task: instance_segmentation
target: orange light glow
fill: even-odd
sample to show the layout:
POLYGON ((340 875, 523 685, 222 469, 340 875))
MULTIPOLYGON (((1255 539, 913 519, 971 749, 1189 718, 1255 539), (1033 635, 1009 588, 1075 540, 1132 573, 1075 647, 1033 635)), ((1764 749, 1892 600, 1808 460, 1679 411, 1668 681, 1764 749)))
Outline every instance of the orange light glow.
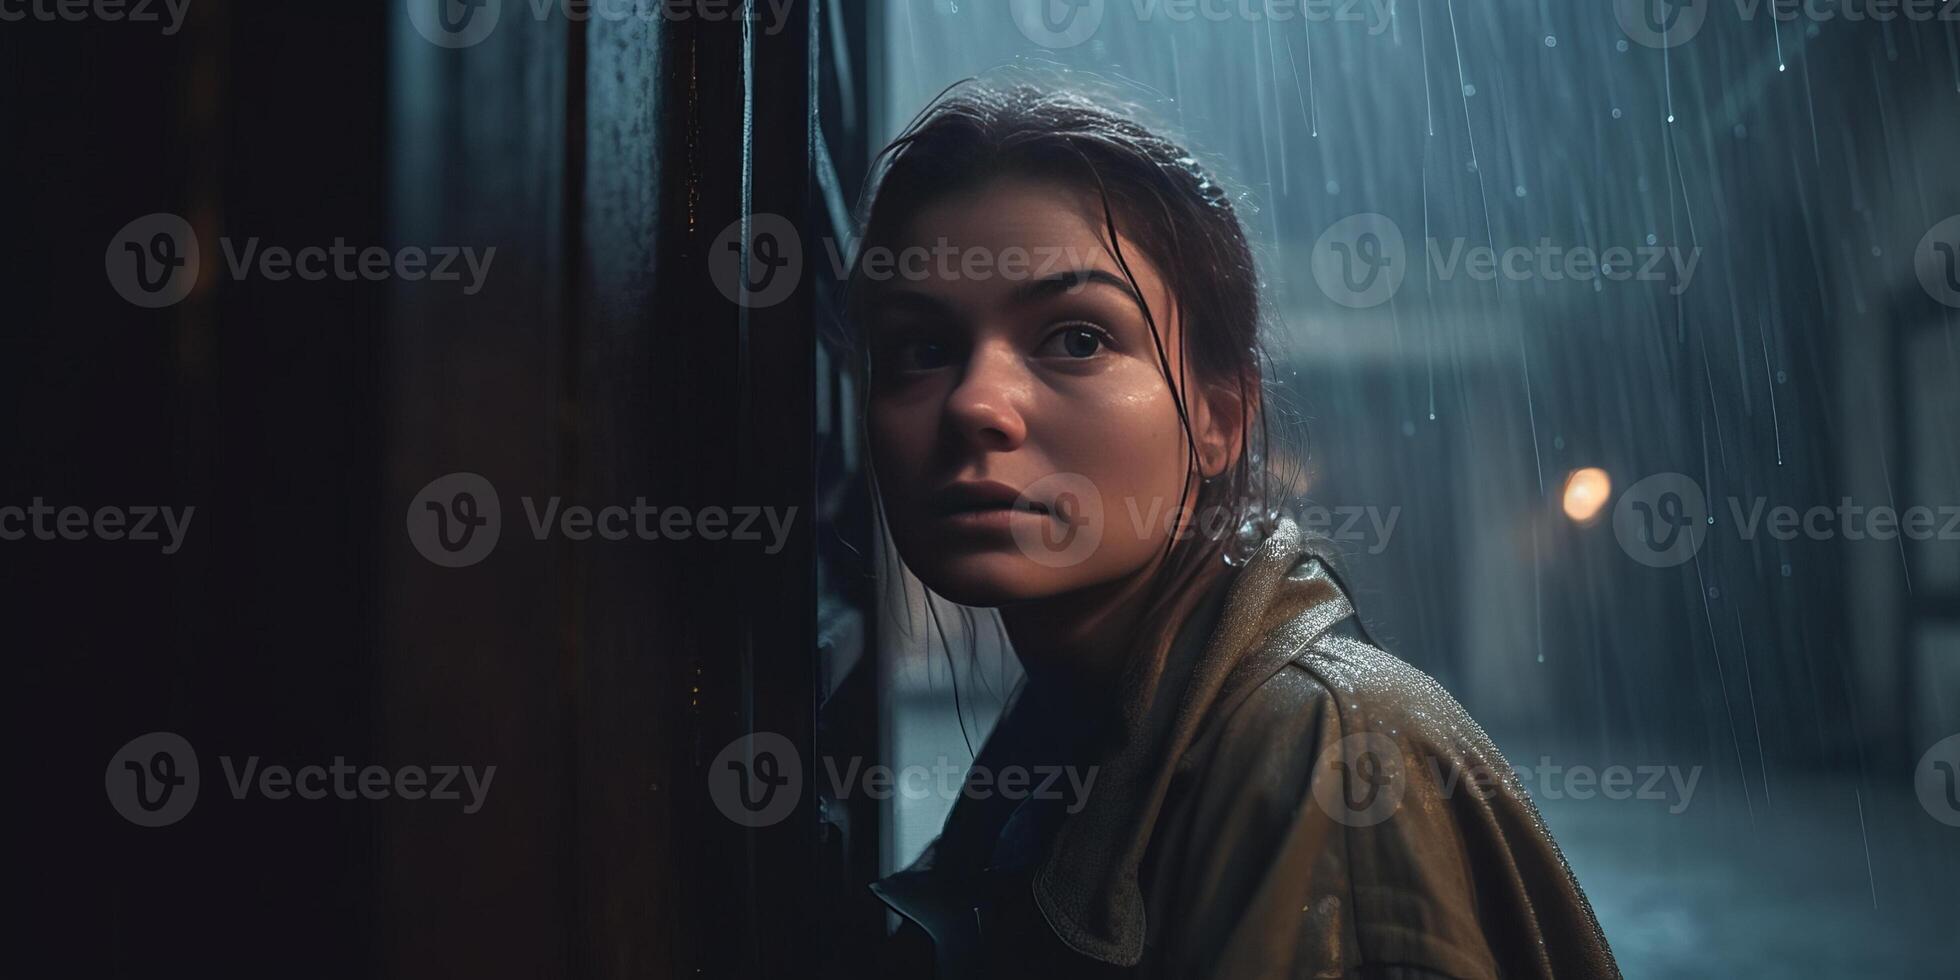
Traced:
POLYGON ((1565 514, 1573 521, 1584 524, 1596 518, 1609 499, 1612 487, 1610 478, 1604 470, 1594 467, 1589 467, 1573 471, 1568 478, 1564 491, 1563 506, 1565 514))

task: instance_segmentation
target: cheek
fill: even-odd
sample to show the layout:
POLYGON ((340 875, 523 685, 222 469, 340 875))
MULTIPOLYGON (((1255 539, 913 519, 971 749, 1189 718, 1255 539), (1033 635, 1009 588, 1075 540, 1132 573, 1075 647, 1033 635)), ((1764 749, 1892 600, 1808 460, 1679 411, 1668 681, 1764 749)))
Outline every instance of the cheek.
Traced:
POLYGON ((1152 497, 1171 496, 1166 505, 1172 505, 1186 469, 1182 426, 1169 390, 1153 372, 1147 379, 1109 389, 1091 404, 1071 406, 1048 425, 1059 469, 1073 469, 1098 483, 1108 504, 1120 508, 1128 497, 1148 506, 1152 497))
POLYGON ((888 399, 873 398, 867 404, 865 411, 865 428, 869 454, 881 482, 889 490, 902 490, 910 484, 912 472, 924 464, 930 448, 928 444, 933 419, 930 413, 920 410, 918 406, 895 405, 888 399))

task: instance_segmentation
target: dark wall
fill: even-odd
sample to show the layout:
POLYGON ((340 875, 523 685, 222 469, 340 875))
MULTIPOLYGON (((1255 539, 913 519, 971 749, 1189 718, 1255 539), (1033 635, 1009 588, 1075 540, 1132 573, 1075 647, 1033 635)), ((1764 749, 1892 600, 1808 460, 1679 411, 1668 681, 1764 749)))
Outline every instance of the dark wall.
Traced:
POLYGON ((373 808, 229 799, 219 755, 277 761, 371 757, 380 433, 378 350, 385 304, 365 283, 220 281, 220 234, 280 243, 381 240, 383 195, 384 19, 380 9, 305 20, 279 6, 198 4, 174 37, 132 24, 14 23, 6 25, 8 284, 0 366, 8 406, 1 496, 10 505, 195 507, 181 550, 126 541, 8 541, 0 554, 7 648, 24 676, 10 687, 25 709, 11 712, 34 749, 19 754, 36 804, 24 809, 21 941, 31 962, 50 955, 67 976, 195 973, 356 976, 372 968, 373 808), (200 806, 180 824, 148 830, 123 821, 104 799, 104 768, 122 743, 149 731, 176 731, 196 747, 203 764, 200 806), (123 302, 105 277, 104 250, 127 222, 155 211, 186 216, 204 243, 205 272, 189 299, 154 311, 123 302))
POLYGON ((807 747, 814 727, 811 655, 814 622, 811 287, 770 308, 744 311, 712 287, 708 245, 746 207, 803 222, 810 179, 809 18, 801 4, 774 34, 722 22, 611 23, 534 17, 518 3, 485 43, 450 51, 417 38, 398 3, 310 7, 198 0, 175 35, 128 23, 9 22, 4 29, 8 293, 0 346, 0 393, 8 407, 0 504, 196 506, 181 551, 94 540, 0 542, 6 647, 21 666, 22 732, 26 957, 71 975, 738 976, 791 973, 810 952, 815 808, 755 831, 722 818, 703 791, 710 761, 738 733, 772 729, 807 747), (798 507, 785 546, 532 538, 521 498, 563 503, 798 507), (480 811, 437 801, 232 798, 220 757, 263 764, 496 765, 480 811), (229 274, 219 244, 496 247, 482 291, 398 280, 301 282, 229 274), (189 298, 158 310, 125 303, 105 276, 105 247, 132 218, 178 213, 194 227, 204 267, 189 298), (419 555, 404 528, 418 490, 452 472, 479 473, 501 493, 503 540, 471 567, 443 568, 419 555), (201 767, 196 807, 166 827, 136 827, 105 800, 105 767, 125 742, 155 730, 187 738, 201 767))

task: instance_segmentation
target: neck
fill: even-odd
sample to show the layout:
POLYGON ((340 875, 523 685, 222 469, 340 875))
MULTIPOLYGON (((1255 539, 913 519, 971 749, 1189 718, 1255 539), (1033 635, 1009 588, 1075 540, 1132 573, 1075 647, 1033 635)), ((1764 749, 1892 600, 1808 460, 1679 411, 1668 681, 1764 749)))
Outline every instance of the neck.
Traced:
POLYGON ((1132 659, 1147 652, 1149 642, 1165 644, 1218 573, 1228 570, 1221 560, 1200 561, 1199 571, 1167 597, 1152 596, 1152 587, 1166 562, 1161 552, 1144 569, 1127 578, 1000 608, 1000 615, 1015 652, 1033 685, 1065 694, 1073 704, 1114 706, 1122 696, 1121 676, 1132 659), (1164 636, 1147 635, 1154 628, 1164 636))
POLYGON ((1119 580, 1000 608, 1002 622, 1031 684, 1098 701, 1113 701, 1126 652, 1134 645, 1136 627, 1146 611, 1148 586, 1158 560, 1151 569, 1119 580))

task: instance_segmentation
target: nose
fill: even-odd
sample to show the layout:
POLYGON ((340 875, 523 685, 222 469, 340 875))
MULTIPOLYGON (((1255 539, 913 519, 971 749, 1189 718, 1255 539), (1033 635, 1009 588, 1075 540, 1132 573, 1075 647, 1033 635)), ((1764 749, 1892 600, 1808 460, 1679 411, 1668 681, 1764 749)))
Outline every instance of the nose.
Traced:
POLYGON ((949 395, 945 416, 949 425, 963 440, 990 451, 1010 451, 1022 444, 1027 437, 1027 424, 1022 409, 1031 392, 1032 383, 1019 354, 1006 344, 987 344, 974 347, 959 383, 949 395))

